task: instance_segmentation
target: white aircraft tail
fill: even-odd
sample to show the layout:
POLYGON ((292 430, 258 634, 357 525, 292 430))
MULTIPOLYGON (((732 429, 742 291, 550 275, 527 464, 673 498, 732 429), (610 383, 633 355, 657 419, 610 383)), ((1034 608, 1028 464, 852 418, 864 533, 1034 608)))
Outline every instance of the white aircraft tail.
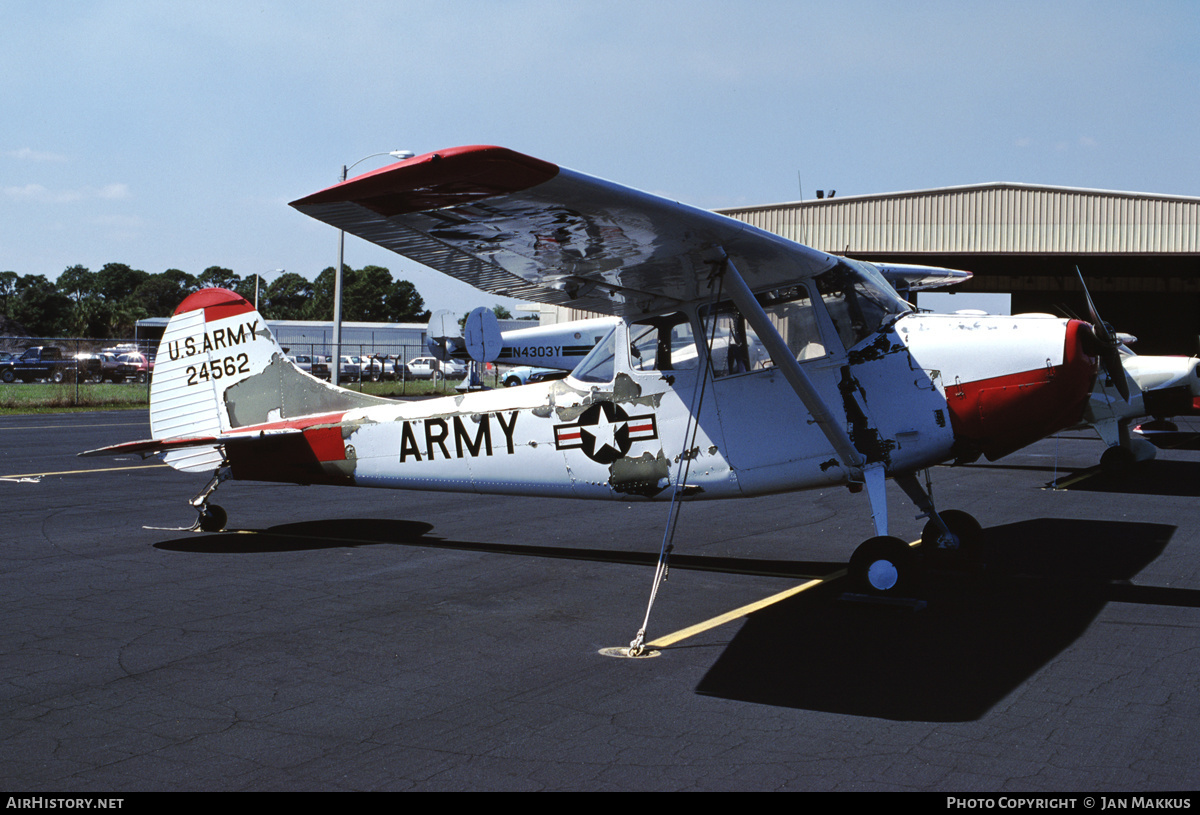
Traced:
MULTIPOLYGON (((287 358, 259 313, 240 295, 224 289, 205 289, 189 296, 177 309, 164 333, 156 359, 150 394, 151 433, 155 441, 217 436, 248 427, 264 425, 284 426, 297 417, 337 412, 388 402, 384 399, 338 388, 300 371, 287 358)), ((211 472, 223 461, 219 445, 174 449, 164 457, 168 463, 180 470, 211 472)))

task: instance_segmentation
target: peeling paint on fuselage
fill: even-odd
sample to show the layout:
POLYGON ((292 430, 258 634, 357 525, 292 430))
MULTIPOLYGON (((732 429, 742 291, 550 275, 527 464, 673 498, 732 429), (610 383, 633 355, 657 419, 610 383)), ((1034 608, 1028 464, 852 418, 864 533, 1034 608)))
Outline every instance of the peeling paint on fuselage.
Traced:
POLYGON ((307 416, 389 404, 388 400, 337 388, 300 371, 280 354, 276 353, 261 373, 251 375, 224 390, 224 401, 231 427, 238 428, 307 416))

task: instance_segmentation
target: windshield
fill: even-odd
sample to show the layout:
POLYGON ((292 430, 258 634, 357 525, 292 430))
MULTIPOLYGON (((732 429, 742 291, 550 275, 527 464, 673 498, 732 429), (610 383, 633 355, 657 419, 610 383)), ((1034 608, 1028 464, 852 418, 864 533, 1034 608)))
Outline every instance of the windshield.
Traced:
POLYGON ((838 265, 814 278, 817 289, 845 348, 851 348, 886 323, 909 311, 910 307, 886 281, 873 265, 846 258, 840 258, 838 265))
POLYGON ((615 377, 615 363, 614 358, 616 346, 616 327, 614 327, 603 341, 597 344, 572 373, 572 377, 583 382, 604 383, 612 382, 615 377))

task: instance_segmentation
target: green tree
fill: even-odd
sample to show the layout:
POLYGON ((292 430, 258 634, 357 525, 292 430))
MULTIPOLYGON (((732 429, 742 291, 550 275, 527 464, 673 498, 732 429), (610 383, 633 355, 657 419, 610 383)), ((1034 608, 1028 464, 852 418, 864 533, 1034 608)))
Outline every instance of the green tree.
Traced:
POLYGON ((0 298, 3 302, 3 313, 6 317, 11 316, 10 301, 14 302, 18 292, 19 275, 14 271, 5 271, 0 273, 0 298))
POLYGON ((149 274, 141 270, 135 270, 125 264, 117 263, 107 263, 96 273, 95 284, 97 292, 111 303, 117 303, 135 291, 139 285, 149 278, 149 274))
POLYGON ((65 294, 73 301, 77 303, 87 298, 99 296, 96 274, 84 266, 77 264, 65 269, 59 276, 56 282, 56 288, 65 294))
POLYGON ((200 286, 206 288, 223 288, 236 291, 241 281, 240 277, 230 269, 217 266, 210 266, 203 271, 199 277, 200 286))
POLYGON ((430 311, 425 309, 423 299, 417 291, 415 286, 409 280, 398 280, 392 286, 388 296, 389 322, 427 322, 431 315, 430 311))
POLYGON ((196 278, 179 270, 172 269, 149 277, 133 291, 129 305, 139 307, 145 310, 148 316, 157 317, 169 317, 188 294, 196 290, 198 284, 196 278))
MULTIPOLYGON (((305 319, 305 310, 313 295, 313 284, 298 274, 289 272, 282 275, 270 284, 265 291, 265 302, 261 303, 260 311, 267 319, 286 320, 296 320, 305 319)), ((263 293, 260 292, 260 303, 263 299, 263 293)))
POLYGON ((69 323, 71 300, 43 275, 26 275, 19 278, 16 283, 16 296, 10 310, 10 316, 22 324, 36 336, 55 336, 64 333, 69 323))

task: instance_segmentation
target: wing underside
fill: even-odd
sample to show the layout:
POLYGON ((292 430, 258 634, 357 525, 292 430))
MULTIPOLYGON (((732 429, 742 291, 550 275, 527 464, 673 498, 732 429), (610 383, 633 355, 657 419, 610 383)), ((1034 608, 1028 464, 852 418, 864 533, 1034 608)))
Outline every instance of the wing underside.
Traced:
POLYGON ((563 168, 498 147, 463 147, 419 156, 327 189, 292 203, 300 211, 489 292, 500 295, 628 317, 667 310, 681 304, 709 298, 713 264, 728 256, 755 290, 789 285, 834 266, 836 258, 735 220, 563 168))

